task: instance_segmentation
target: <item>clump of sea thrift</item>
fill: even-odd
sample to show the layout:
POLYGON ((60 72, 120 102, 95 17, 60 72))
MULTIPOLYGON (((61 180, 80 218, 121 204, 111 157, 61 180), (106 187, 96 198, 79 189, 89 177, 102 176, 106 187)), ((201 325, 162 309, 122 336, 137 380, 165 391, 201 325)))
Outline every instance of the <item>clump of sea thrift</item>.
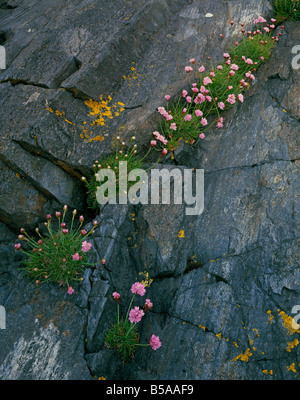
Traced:
MULTIPOLYGON (((135 142, 136 138, 132 135, 128 145, 117 135, 115 142, 115 150, 110 154, 100 159, 100 161, 96 160, 93 165, 93 173, 88 175, 87 177, 82 177, 82 181, 85 185, 87 189, 89 208, 96 210, 99 206, 96 195, 98 187, 100 187, 104 182, 106 178, 101 179, 101 170, 108 169, 115 173, 116 181, 116 194, 119 194, 120 187, 119 183, 120 179, 120 168, 126 163, 127 177, 133 169, 145 169, 145 159, 160 140, 164 141, 163 137, 156 137, 157 140, 152 140, 147 152, 143 156, 138 154, 138 147, 135 142)), ((152 168, 159 162, 160 158, 166 154, 165 150, 160 150, 161 153, 156 163, 147 169, 152 168)), ((137 182, 134 181, 128 181, 127 188, 128 189, 137 182)), ((108 189, 104 195, 108 198, 108 189)))
POLYGON ((111 327, 107 333, 105 339, 105 344, 107 348, 116 349, 119 353, 123 362, 124 363, 134 356, 135 351, 137 350, 138 346, 151 346, 153 350, 157 350, 161 346, 161 342, 158 336, 152 335, 149 344, 140 344, 138 332, 136 326, 136 324, 142 320, 147 310, 152 310, 153 304, 150 299, 146 299, 143 308, 136 306, 131 308, 135 295, 144 296, 146 292, 145 285, 140 282, 136 282, 131 286, 131 291, 133 294, 131 301, 129 305, 125 319, 120 319, 119 305, 121 296, 118 292, 113 292, 112 295, 117 303, 117 320, 111 327))
MULTIPOLYGON (((229 51, 223 54, 224 59, 216 66, 211 64, 210 68, 203 65, 197 65, 195 57, 189 60, 190 65, 185 66, 185 71, 188 75, 190 84, 189 88, 182 90, 181 96, 178 101, 169 105, 170 95, 165 96, 167 101, 166 106, 158 107, 158 112, 162 118, 161 129, 153 133, 164 156, 169 152, 173 153, 182 140, 193 145, 205 138, 204 132, 212 127, 223 128, 224 124, 224 111, 238 103, 244 102, 244 92, 255 79, 254 73, 261 64, 270 57, 271 51, 282 34, 274 35, 275 24, 276 20, 272 19, 270 24, 263 25, 267 22, 261 15, 254 21, 256 28, 252 31, 245 31, 243 22, 240 24, 243 40, 239 43, 235 41, 229 51)), ((225 39, 224 35, 220 34, 221 40, 225 39)), ((229 23, 234 26, 234 20, 229 23)))
POLYGON ((24 243, 23 247, 20 243, 15 244, 15 249, 27 255, 23 262, 26 267, 22 268, 38 285, 44 282, 54 282, 68 287, 67 294, 75 293, 71 283, 82 280, 81 274, 87 266, 95 266, 100 263, 103 263, 104 259, 92 264, 87 262, 92 243, 88 241, 88 237, 93 233, 98 224, 97 221, 93 221, 92 228, 88 231, 81 229, 85 218, 80 215, 76 230, 74 227, 77 210, 73 211, 70 226, 66 226, 65 217, 67 210, 66 204, 63 208, 63 213, 57 211, 55 214, 56 220, 54 224, 50 214, 47 215, 45 225, 47 229, 47 233, 42 235, 37 227, 35 231, 38 236, 37 238, 32 237, 22 228, 21 233, 17 238, 24 243), (54 225, 59 227, 55 232, 54 225))

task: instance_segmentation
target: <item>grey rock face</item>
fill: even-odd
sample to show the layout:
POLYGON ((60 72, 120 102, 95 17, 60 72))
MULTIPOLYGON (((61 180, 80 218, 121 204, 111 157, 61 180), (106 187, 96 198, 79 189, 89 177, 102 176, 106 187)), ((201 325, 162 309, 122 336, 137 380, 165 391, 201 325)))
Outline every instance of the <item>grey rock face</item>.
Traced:
MULTIPOLYGON (((0 146, 1 178, 0 228, 1 232, 0 304, 6 308, 7 330, 0 330, 0 379, 91 379, 103 376, 108 379, 237 379, 299 379, 299 346, 294 341, 299 338, 299 332, 289 329, 293 306, 300 304, 299 243, 299 147, 297 141, 299 137, 299 70, 292 68, 292 48, 299 43, 299 23, 286 23, 284 35, 269 60, 257 73, 255 82, 245 97, 245 101, 226 113, 224 129, 209 131, 199 147, 182 146, 165 167, 205 169, 205 204, 200 216, 186 216, 185 205, 105 205, 96 217, 99 225, 92 239, 93 251, 91 262, 104 257, 107 263, 99 269, 87 269, 72 295, 53 285, 37 286, 22 275, 20 254, 13 252, 13 233, 25 224, 33 228, 48 211, 53 211, 63 204, 85 211, 85 194, 79 178, 88 171, 93 161, 108 153, 114 134, 135 135, 141 145, 146 144, 159 125, 155 109, 163 103, 166 92, 175 97, 187 83, 182 71, 189 57, 221 59, 227 43, 219 41, 219 33, 228 34, 228 20, 242 21, 250 26, 257 15, 267 16, 270 11, 269 2, 167 1, 153 1, 103 2, 90 1, 56 2, 7 2, 18 7, 0 10, 7 41, 8 68, 1 73, 1 142, 0 146), (155 351, 141 346, 131 363, 122 365, 115 351, 105 348, 103 342, 107 330, 115 320, 116 306, 111 295, 116 289, 121 295, 121 312, 125 313, 131 297, 130 288, 145 270, 153 280, 145 295, 155 304, 140 323, 141 343, 147 343, 153 333, 161 338, 162 347, 155 351), (101 94, 111 104, 125 103, 124 111, 85 132, 82 127, 95 121, 86 102, 89 98, 97 102, 101 94), (204 18, 207 11, 215 16, 210 19, 204 18), (93 140, 98 136, 105 140, 93 140)), ((135 304, 142 306, 145 298, 135 298, 135 304)))

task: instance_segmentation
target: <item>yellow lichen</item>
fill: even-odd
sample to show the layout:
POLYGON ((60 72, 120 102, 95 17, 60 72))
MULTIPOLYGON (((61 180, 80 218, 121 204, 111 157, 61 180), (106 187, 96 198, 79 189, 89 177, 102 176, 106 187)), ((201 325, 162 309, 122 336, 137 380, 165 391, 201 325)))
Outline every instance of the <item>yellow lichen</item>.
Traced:
POLYGON ((272 370, 268 371, 265 369, 266 370, 262 370, 262 372, 268 375, 268 374, 272 375, 273 373, 273 371, 272 370))
POLYGON ((269 322, 272 323, 274 318, 274 317, 271 312, 271 310, 268 310, 267 313, 269 316, 269 322))
POLYGON ((252 354, 250 350, 250 348, 246 348, 248 349, 243 353, 241 353, 241 354, 237 356, 232 360, 230 361, 236 361, 240 360, 246 362, 248 362, 250 357, 252 356, 252 354))
POLYGON ((291 371, 296 373, 295 364, 296 363, 292 363, 291 365, 286 367, 288 371, 291 371))
POLYGON ((287 351, 290 352, 291 352, 292 349, 298 346, 299 342, 299 340, 297 339, 295 339, 291 342, 286 343, 288 344, 287 351))
POLYGON ((300 333, 300 329, 295 329, 293 326, 293 319, 292 317, 287 315, 284 311, 279 311, 279 315, 281 316, 282 320, 282 324, 283 326, 286 330, 288 335, 292 335, 295 333, 300 333))
POLYGON ((179 239, 180 238, 184 238, 184 230, 180 230, 178 234, 179 239))

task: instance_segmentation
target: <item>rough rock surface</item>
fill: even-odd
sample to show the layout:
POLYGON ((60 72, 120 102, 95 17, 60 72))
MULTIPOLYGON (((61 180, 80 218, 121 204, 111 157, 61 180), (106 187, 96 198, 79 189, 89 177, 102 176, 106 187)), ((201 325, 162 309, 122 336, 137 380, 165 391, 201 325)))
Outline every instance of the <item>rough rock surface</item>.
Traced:
POLYGON ((7 51, 8 68, 0 74, 1 133, 0 154, 1 169, 0 236, 0 304, 6 308, 6 330, 0 330, 0 379, 91 379, 102 376, 109 379, 299 379, 299 346, 288 346, 300 335, 285 328, 293 307, 300 303, 300 276, 297 256, 299 232, 299 98, 299 70, 291 68, 292 48, 300 42, 299 23, 286 23, 284 35, 268 61, 258 72, 256 81, 245 97, 245 102, 227 112, 224 130, 210 130, 199 148, 182 147, 165 167, 179 166, 205 169, 205 210, 200 216, 186 216, 184 205, 106 205, 96 217, 100 225, 93 238, 93 258, 105 258, 107 262, 101 270, 87 269, 83 279, 70 297, 63 288, 52 285, 37 286, 22 275, 20 254, 14 251, 16 232, 22 226, 35 227, 45 215, 64 204, 85 212, 86 202, 80 176, 88 171, 93 161, 109 151, 113 137, 120 133, 126 137, 135 133, 141 145, 147 143, 158 124, 156 111, 166 93, 176 96, 187 82, 182 69, 190 57, 221 59, 226 43, 219 40, 219 33, 228 34, 228 21, 244 21, 249 27, 257 15, 272 16, 270 4, 265 1, 167 1, 113 1, 78 0, 65 2, 17 1, 0 2, 1 39, 7 51), (141 342, 147 343, 153 332, 161 338, 162 347, 156 351, 143 347, 138 350, 132 362, 123 365, 114 351, 104 348, 103 339, 106 331, 115 318, 116 307, 111 295, 116 289, 122 296, 122 312, 128 304, 131 284, 146 270, 154 281, 146 292, 155 305, 140 324, 141 342), (100 96, 118 111, 112 118, 104 119, 104 125, 90 125, 94 120, 86 103, 89 98, 99 102, 100 96), (214 14, 213 18, 204 18, 207 12, 214 14), (177 237, 182 229, 185 237, 177 237))

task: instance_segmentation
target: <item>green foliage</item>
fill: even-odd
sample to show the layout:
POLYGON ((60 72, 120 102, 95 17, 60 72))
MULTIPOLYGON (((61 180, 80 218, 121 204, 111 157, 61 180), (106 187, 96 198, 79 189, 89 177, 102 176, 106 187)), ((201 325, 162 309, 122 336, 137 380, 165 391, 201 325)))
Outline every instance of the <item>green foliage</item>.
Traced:
POLYGON ((285 20, 298 21, 300 20, 300 11, 299 0, 274 0, 274 9, 278 22, 281 22, 285 20))
POLYGON ((45 282, 55 282, 61 285, 65 285, 69 286, 72 282, 82 280, 81 274, 87 265, 96 265, 87 262, 88 256, 88 252, 93 245, 85 240, 94 230, 97 225, 97 221, 94 222, 92 229, 88 232, 81 229, 84 218, 80 216, 77 229, 73 229, 74 222, 74 218, 77 213, 75 209, 72 214, 72 219, 70 228, 69 230, 64 221, 67 208, 65 205, 61 220, 61 213, 56 212, 58 227, 57 231, 54 231, 52 225, 52 219, 51 215, 47 215, 47 221, 45 225, 48 231, 45 235, 41 234, 38 228, 36 228, 37 238, 31 237, 23 228, 18 238, 25 243, 22 249, 20 242, 14 247, 24 253, 27 257, 23 260, 24 268, 22 268, 26 273, 29 276, 38 284, 45 282))
MULTIPOLYGON (((110 154, 99 161, 97 160, 93 166, 93 173, 86 178, 82 177, 83 182, 84 182, 87 189, 88 200, 91 209, 97 209, 99 205, 96 196, 97 189, 104 181, 97 180, 99 172, 103 169, 110 169, 115 172, 116 180, 116 192, 118 195, 119 189, 119 181, 120 163, 127 161, 127 176, 132 170, 143 167, 143 161, 146 156, 142 158, 137 155, 137 145, 133 143, 135 141, 135 137, 132 137, 127 148, 125 142, 120 142, 120 138, 117 136, 117 141, 116 148, 113 154, 110 154)), ((128 182, 128 187, 129 189, 133 184, 137 182, 128 182)))
POLYGON ((131 324, 128 320, 122 320, 118 323, 113 324, 107 333, 105 338, 106 348, 114 349, 118 351, 123 362, 124 363, 133 358, 139 343, 139 337, 136 325, 131 324))

